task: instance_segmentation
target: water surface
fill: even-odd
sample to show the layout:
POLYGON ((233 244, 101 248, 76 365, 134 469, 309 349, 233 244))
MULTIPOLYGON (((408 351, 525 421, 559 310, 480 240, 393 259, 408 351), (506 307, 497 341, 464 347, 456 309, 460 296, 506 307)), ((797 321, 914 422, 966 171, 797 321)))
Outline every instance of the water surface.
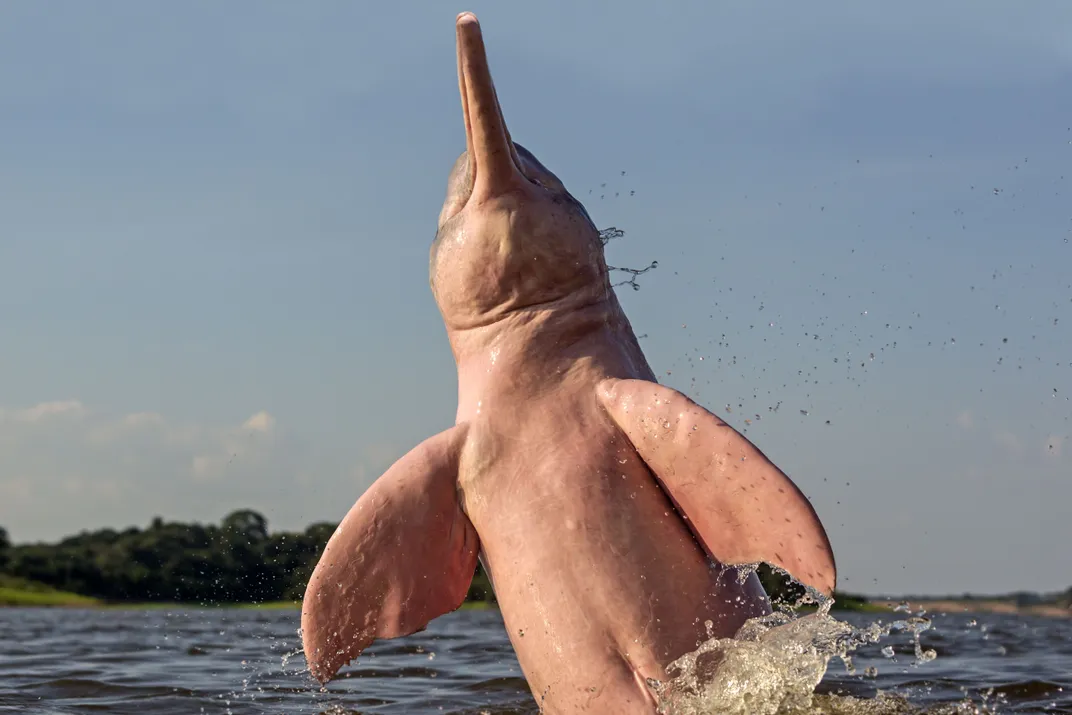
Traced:
MULTIPOLYGON (((463 611, 438 619, 424 632, 405 639, 379 643, 324 691, 307 676, 298 636, 299 612, 215 609, 181 611, 0 609, 0 711, 36 713, 172 714, 209 713, 259 714, 302 713, 506 714, 539 712, 528 691, 496 611, 463 611)), ((922 646, 936 650, 937 660, 916 665, 910 636, 900 633, 856 652, 853 676, 838 659, 831 662, 813 712, 859 713, 918 712, 1072 713, 1072 621, 1035 617, 985 614, 935 616, 933 627, 921 635, 922 646), (881 652, 892 645, 893 659, 881 652)), ((863 627, 880 618, 873 614, 841 614, 837 617, 863 627)))

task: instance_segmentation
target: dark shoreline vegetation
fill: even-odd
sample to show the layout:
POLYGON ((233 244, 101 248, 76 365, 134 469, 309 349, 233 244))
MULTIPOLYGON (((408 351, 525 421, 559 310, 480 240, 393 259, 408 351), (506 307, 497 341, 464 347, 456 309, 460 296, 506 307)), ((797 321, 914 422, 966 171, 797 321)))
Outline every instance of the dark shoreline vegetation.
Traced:
MULTIPOLYGON (((266 518, 254 510, 242 509, 227 515, 219 525, 167 522, 157 516, 147 528, 103 529, 67 537, 56 543, 11 544, 7 532, 0 526, 0 606, 140 607, 201 607, 224 606, 270 608, 298 608, 308 579, 323 548, 337 524, 319 521, 300 532, 269 531, 266 518)), ((798 584, 764 566, 759 571, 764 586, 775 602, 795 603, 804 592, 798 584)), ((486 574, 479 566, 467 595, 465 607, 493 607, 496 601, 486 574)), ((835 609, 888 611, 888 607, 859 596, 837 592, 835 609)))
MULTIPOLYGON (((301 532, 269 531, 266 517, 252 510, 238 510, 225 517, 219 525, 171 522, 156 517, 147 528, 103 529, 67 537, 56 543, 12 545, 5 531, 0 527, 0 605, 143 606, 153 605, 294 607, 300 604, 308 579, 323 548, 337 526, 333 523, 314 523, 301 532)), ((483 569, 478 567, 466 599, 468 607, 494 606, 494 595, 483 569)), ((761 575, 769 592, 793 600, 799 595, 788 581, 765 569, 761 575)), ((863 605, 863 599, 846 599, 846 605, 863 605)))

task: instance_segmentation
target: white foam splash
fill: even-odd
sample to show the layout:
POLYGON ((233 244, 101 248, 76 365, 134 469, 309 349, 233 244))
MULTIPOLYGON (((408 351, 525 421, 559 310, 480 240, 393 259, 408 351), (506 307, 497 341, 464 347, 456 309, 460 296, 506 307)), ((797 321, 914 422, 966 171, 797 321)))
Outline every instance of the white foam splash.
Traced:
POLYGON ((814 694, 832 658, 838 657, 853 672, 851 653, 863 645, 876 643, 896 630, 913 633, 917 663, 927 662, 937 657, 933 650, 923 650, 918 635, 930 627, 930 620, 920 615, 886 624, 874 623, 865 628, 856 628, 829 615, 834 601, 810 590, 797 604, 747 622, 733 638, 711 638, 694 651, 669 664, 667 681, 648 681, 658 699, 660 715, 776 715, 780 713, 852 713, 859 715, 885 713, 920 713, 900 697, 886 695, 870 700, 859 700, 851 697, 814 694), (796 616, 796 607, 817 603, 817 612, 796 616))

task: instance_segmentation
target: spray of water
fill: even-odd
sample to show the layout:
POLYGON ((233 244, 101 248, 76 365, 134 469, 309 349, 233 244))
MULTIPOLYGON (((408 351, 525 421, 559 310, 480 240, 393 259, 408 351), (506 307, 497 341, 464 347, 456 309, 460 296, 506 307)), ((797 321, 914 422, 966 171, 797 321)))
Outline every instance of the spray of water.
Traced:
MULTIPOLYGON (((653 260, 649 265, 643 268, 639 269, 624 267, 608 266, 608 271, 615 272, 624 273, 630 276, 626 279, 612 284, 612 287, 628 286, 635 290, 639 290, 638 277, 658 267, 658 261, 653 260)), ((620 238, 624 235, 624 231, 613 226, 599 231, 599 239, 605 247, 609 241, 620 238)))
MULTIPOLYGON (((936 652, 922 648, 919 636, 932 625, 921 613, 887 624, 875 623, 859 629, 830 615, 834 600, 809 589, 796 603, 780 607, 773 614, 748 621, 733 638, 710 638, 694 651, 679 658, 668 666, 666 681, 648 681, 659 701, 659 712, 663 715, 775 715, 781 713, 851 713, 858 715, 877 713, 920 713, 902 698, 881 694, 875 699, 863 700, 842 696, 816 695, 815 691, 826 672, 831 659, 838 658, 853 673, 852 653, 861 646, 875 643, 895 632, 909 632, 913 637, 916 663, 923 663, 935 659, 936 652)), ((983 712, 974 706, 966 712, 983 712)))

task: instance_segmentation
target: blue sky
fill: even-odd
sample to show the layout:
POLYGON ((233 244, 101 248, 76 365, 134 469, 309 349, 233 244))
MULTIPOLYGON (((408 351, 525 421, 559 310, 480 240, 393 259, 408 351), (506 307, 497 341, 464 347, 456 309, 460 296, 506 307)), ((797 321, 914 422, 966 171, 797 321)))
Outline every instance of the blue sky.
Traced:
POLYGON ((146 523, 153 517, 215 521, 235 507, 260 508, 276 529, 339 518, 374 478, 418 441, 453 423, 455 370, 427 281, 427 257, 449 167, 464 144, 454 67, 453 17, 464 8, 479 14, 511 133, 560 175, 600 224, 627 231, 607 249, 611 264, 660 267, 619 294, 662 381, 686 392, 742 429, 803 486, 829 529, 845 589, 870 593, 1041 590, 1072 586, 1072 440, 1072 3, 956 2, 669 3, 393 3, 365 10, 356 3, 113 3, 66 6, 62 15, 32 2, 0 6, 0 402, 0 521, 17 541, 50 539, 86 528, 146 523))

